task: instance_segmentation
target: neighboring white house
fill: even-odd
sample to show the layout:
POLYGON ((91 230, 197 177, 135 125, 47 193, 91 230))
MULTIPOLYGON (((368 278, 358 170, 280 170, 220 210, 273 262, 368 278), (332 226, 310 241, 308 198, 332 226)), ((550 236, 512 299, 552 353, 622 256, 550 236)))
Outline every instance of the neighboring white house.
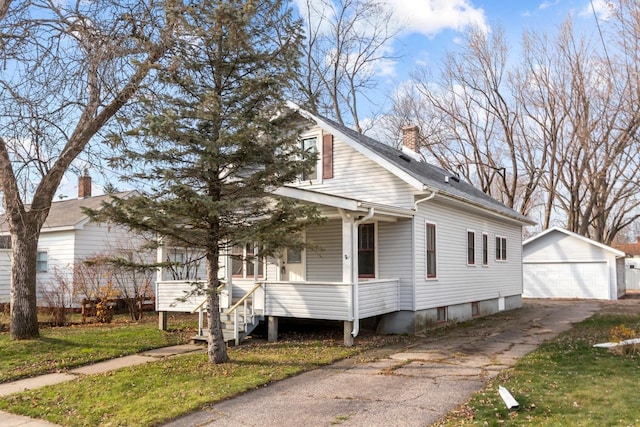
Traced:
MULTIPOLYGON (((89 257, 113 252, 117 250, 130 251, 135 249, 136 237, 117 226, 93 222, 82 211, 83 207, 95 209, 100 207, 102 202, 110 200, 111 195, 91 196, 91 178, 86 175, 80 177, 78 198, 53 202, 48 216, 42 229, 38 243, 36 286, 39 306, 48 305, 42 289, 59 289, 60 278, 65 279, 73 286, 73 268, 81 261, 89 257)), ((4 252, 0 251, 0 304, 5 293, 7 300, 10 280, 10 275, 4 273, 5 258, 10 258, 10 240, 7 225, 3 219, 0 223, 0 245, 4 252)), ((120 192, 118 197, 127 197, 131 192, 120 192)), ((150 283, 150 293, 154 288, 150 283)), ((82 299, 81 295, 75 299, 82 299)), ((80 302, 76 300, 74 305, 80 302)))
POLYGON ((625 259, 625 274, 626 292, 636 292, 640 291, 640 236, 636 238, 636 242, 616 244, 612 245, 615 249, 625 252, 627 256, 625 259))
POLYGON ((616 300, 625 293, 625 282, 624 273, 625 253, 621 251, 558 227, 553 227, 523 242, 524 298, 568 298, 616 300))
MULTIPOLYGON (((261 263, 230 261, 222 273, 227 283, 226 291, 235 300, 259 288, 261 313, 268 318, 271 329, 280 317, 345 321, 345 342, 348 334, 356 337, 361 319, 374 320, 380 333, 422 333, 435 324, 465 320, 521 306, 522 282, 522 227, 533 223, 524 216, 493 199, 449 172, 424 162, 416 151, 418 128, 412 127, 404 130, 404 149, 397 150, 320 116, 291 105, 288 119, 298 122, 303 130, 300 140, 301 146, 318 151, 318 162, 314 171, 293 184, 278 190, 277 195, 316 205, 327 220, 324 224, 306 230, 306 241, 320 247, 318 251, 286 251, 279 257, 261 263)), ((160 280, 157 289, 157 310, 162 311, 182 311, 192 308, 190 304, 176 303, 175 296, 184 294, 179 283, 160 280)), ((238 253, 251 254, 251 246, 237 248, 238 253)))

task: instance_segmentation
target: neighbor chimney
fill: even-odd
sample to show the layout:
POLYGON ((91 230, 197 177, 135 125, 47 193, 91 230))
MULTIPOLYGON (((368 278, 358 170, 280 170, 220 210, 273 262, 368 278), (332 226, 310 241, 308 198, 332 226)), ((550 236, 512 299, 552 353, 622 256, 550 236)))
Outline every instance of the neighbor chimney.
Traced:
POLYGON ((79 177, 78 186, 78 198, 81 199, 91 197, 91 178, 88 174, 88 170, 86 168, 83 175, 79 177))
POLYGON ((418 152, 418 143, 419 127, 415 125, 410 126, 402 127, 402 138, 403 146, 414 152, 418 152))

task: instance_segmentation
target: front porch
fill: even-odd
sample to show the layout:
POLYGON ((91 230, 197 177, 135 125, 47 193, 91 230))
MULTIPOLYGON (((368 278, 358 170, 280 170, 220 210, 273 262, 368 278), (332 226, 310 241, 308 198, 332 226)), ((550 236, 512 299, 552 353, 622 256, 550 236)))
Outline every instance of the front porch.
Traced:
MULTIPOLYGON (((345 345, 352 345, 359 328, 359 320, 400 310, 399 297, 400 288, 399 279, 379 279, 359 283, 358 285, 341 283, 266 281, 259 282, 239 298, 229 299, 226 292, 220 294, 221 310, 227 321, 231 321, 234 334, 231 338, 237 343, 241 340, 239 336, 248 324, 253 324, 255 320, 267 321, 269 341, 277 340, 278 318, 284 317, 300 319, 327 320, 343 321, 345 325, 345 345)), ((156 284, 156 310, 161 313, 174 311, 183 312, 199 312, 201 317, 205 310, 202 297, 191 297, 184 301, 176 301, 192 290, 193 282, 183 281, 163 281, 156 284)), ((202 319, 199 328, 205 328, 202 319)), ((245 287, 239 286, 238 291, 245 287)))
MULTIPOLYGON (((344 345, 351 345, 358 334, 360 320, 401 310, 403 301, 409 300, 413 278, 412 219, 413 211, 366 203, 355 200, 294 189, 283 195, 317 205, 327 221, 323 224, 307 231, 304 239, 317 250, 292 251, 284 250, 280 256, 259 261, 248 256, 240 263, 228 257, 219 272, 224 284, 220 291, 220 303, 223 320, 232 323, 233 340, 238 343, 240 331, 246 331, 257 319, 267 321, 269 340, 277 340, 278 318, 287 318, 344 321, 344 345)), ((159 272, 156 288, 156 308, 157 312, 204 310, 202 296, 183 297, 193 289, 193 281, 169 281, 159 272)), ((165 256, 160 248, 158 258, 164 260, 165 256)))

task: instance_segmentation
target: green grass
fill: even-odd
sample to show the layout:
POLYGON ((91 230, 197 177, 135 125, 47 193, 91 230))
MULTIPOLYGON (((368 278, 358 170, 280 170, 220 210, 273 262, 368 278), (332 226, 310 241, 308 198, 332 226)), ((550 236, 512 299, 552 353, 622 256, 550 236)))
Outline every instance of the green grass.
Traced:
POLYGON ((156 323, 136 324, 119 324, 108 325, 82 325, 60 328, 40 328, 40 338, 32 340, 11 341, 8 333, 0 333, 0 383, 45 373, 49 373, 117 357, 127 355, 154 348, 177 344, 184 341, 181 333, 158 331, 156 323))
POLYGON ((12 395, 0 400, 0 409, 69 426, 104 425, 127 426, 151 426, 204 407, 212 403, 284 378, 357 354, 372 344, 347 348, 338 340, 313 340, 245 345, 228 350, 232 362, 220 365, 209 364, 205 354, 186 355, 99 375, 88 376, 70 382, 12 395))
POLYGON ((638 381, 640 377, 640 355, 621 356, 605 349, 593 348, 593 344, 610 341, 610 329, 621 324, 635 329, 640 323, 640 317, 624 315, 597 315, 577 325, 571 330, 544 344, 518 362, 514 368, 503 372, 480 392, 475 394, 469 402, 437 425, 456 426, 462 425, 503 426, 533 425, 538 426, 618 426, 640 425, 640 398, 638 394, 638 381), (520 404, 520 411, 509 412, 497 392, 499 384, 506 387, 520 404))

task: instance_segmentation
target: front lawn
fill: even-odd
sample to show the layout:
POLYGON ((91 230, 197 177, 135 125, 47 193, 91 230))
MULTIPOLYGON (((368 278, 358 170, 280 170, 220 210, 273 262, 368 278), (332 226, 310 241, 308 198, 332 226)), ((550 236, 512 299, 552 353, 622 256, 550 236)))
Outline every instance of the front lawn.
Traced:
POLYGON ((605 349, 593 348, 593 344, 610 341, 612 328, 622 324, 636 330, 640 324, 640 315, 610 314, 600 314, 582 322, 569 331, 546 343, 519 361, 513 369, 504 371, 481 391, 475 394, 471 400, 437 424, 443 426, 477 425, 486 426, 532 425, 539 426, 589 426, 640 425, 640 395, 637 390, 640 377, 640 354, 621 356, 605 349), (520 404, 520 411, 509 412, 498 394, 498 385, 506 387, 520 404))
POLYGON ((186 336, 176 329, 167 332, 158 330, 156 321, 143 323, 118 322, 106 325, 95 324, 53 328, 49 327, 41 327, 39 339, 15 341, 10 340, 8 332, 0 333, 0 382, 6 382, 26 377, 54 372, 104 360, 137 353, 145 350, 178 344, 186 341, 186 336))
POLYGON ((12 395, 0 400, 0 409, 15 413, 43 419, 67 426, 106 425, 131 426, 152 426, 204 407, 215 402, 264 385, 356 354, 371 347, 390 343, 405 338, 391 337, 373 337, 368 340, 360 339, 358 345, 350 348, 344 347, 341 339, 290 340, 274 343, 247 344, 229 349, 230 363, 215 365, 208 363, 206 354, 190 354, 98 375, 86 376, 70 382, 12 395))

